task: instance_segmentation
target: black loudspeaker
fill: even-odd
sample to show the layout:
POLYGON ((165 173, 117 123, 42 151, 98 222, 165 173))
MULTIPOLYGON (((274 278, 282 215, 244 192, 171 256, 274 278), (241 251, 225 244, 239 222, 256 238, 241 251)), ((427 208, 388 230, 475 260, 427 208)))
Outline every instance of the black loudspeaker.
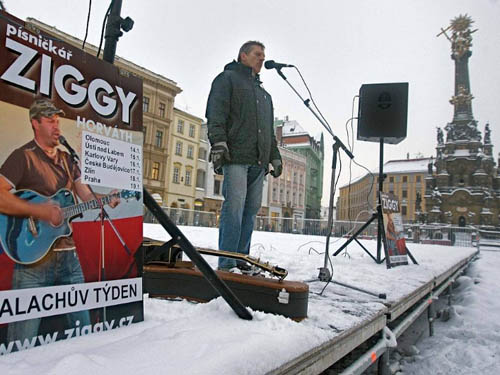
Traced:
POLYGON ((408 88, 408 83, 383 83, 381 84, 363 84, 360 89, 359 96, 358 126, 357 139, 363 141, 380 142, 380 138, 384 138, 384 143, 397 144, 407 137, 408 88))

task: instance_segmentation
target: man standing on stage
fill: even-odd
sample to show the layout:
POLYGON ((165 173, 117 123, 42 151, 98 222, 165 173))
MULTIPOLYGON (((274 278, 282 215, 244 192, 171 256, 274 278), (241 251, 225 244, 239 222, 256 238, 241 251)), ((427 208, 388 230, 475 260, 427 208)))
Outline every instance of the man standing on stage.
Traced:
MULTIPOLYGON (((264 176, 269 171, 269 163, 273 168, 271 175, 277 178, 282 174, 282 163, 273 128, 274 115, 271 96, 262 86, 259 75, 265 58, 264 45, 256 41, 248 41, 241 46, 237 60, 226 65, 223 72, 218 75, 213 82, 208 100, 206 113, 209 139, 212 147, 210 154, 215 173, 224 175, 223 189, 224 201, 222 207, 219 229, 219 249, 246 254, 249 253, 252 232, 256 215, 261 205, 264 176)), ((246 272, 249 267, 245 262, 237 262, 228 258, 219 258, 219 270, 230 270, 236 266, 246 272)))
MULTIPOLYGON (((53 103, 46 99, 36 99, 29 109, 30 122, 34 133, 34 139, 12 152, 0 168, 0 212, 6 215, 31 218, 48 222, 54 226, 60 225, 63 221, 62 209, 53 202, 48 200, 44 203, 35 204, 24 200, 12 194, 11 190, 30 189, 43 196, 50 197, 63 188, 70 190, 84 201, 93 200, 94 196, 89 187, 81 182, 79 169, 68 154, 58 149, 60 135, 59 116, 63 111, 55 107, 53 103)), ((85 283, 85 281, 72 236, 56 238, 47 255, 34 264, 15 264, 12 281, 12 289, 36 288, 57 285, 85 283)), ((8 324, 8 341, 30 339, 37 336, 41 318, 37 318, 8 324)), ((72 328, 90 324, 89 313, 85 310, 67 314, 68 325, 72 328)), ((109 205, 114 208, 120 201, 114 197, 109 205)))

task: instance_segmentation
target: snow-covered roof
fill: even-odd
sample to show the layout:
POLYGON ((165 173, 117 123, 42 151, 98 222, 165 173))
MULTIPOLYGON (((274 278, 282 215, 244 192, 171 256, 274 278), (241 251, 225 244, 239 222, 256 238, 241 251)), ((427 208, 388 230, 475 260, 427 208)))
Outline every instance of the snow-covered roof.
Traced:
MULTIPOLYGON (((417 159, 413 159, 395 160, 389 161, 385 163, 383 169, 384 173, 410 173, 427 172, 430 158, 421 158, 417 159)), ((378 168, 375 172, 374 170, 373 173, 378 173, 378 168)))
POLYGON ((286 144, 286 147, 290 148, 297 147, 305 147, 310 146, 312 145, 308 142, 303 142, 299 143, 290 143, 286 144))
POLYGON ((297 121, 293 120, 292 121, 288 121, 283 123, 283 130, 282 132, 283 136, 296 135, 301 135, 308 134, 300 125, 297 121))
MULTIPOLYGON (((394 160, 386 162, 383 167, 383 172, 395 174, 400 173, 427 173, 428 167, 427 167, 431 159, 429 158, 421 158, 419 159, 414 159, 394 160)), ((357 182, 368 176, 368 172, 351 180, 350 185, 357 182)), ((376 177, 379 173, 378 169, 372 170, 372 174, 376 177)), ((342 188, 350 184, 345 184, 339 188, 342 188)))

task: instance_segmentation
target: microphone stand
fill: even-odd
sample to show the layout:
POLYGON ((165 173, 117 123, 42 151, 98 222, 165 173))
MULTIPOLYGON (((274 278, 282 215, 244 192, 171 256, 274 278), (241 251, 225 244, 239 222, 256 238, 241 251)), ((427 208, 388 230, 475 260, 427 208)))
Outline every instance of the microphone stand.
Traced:
MULTIPOLYGON (((106 219, 124 249, 128 255, 131 255, 132 253, 118 231, 110 217, 104 207, 104 205, 90 185, 87 185, 93 197, 99 205, 100 213, 98 217, 100 218, 100 226, 101 230, 100 241, 100 258, 99 262, 100 264, 99 281, 106 281, 105 266, 105 238, 104 223, 106 219)), ((80 162, 79 156, 75 151, 69 144, 64 137, 61 136, 60 141, 66 148, 69 152, 73 162, 81 173, 80 162)), ((106 321, 106 307, 103 307, 103 322, 106 321)))
POLYGON ((351 160, 355 157, 346 147, 343 143, 333 132, 330 127, 326 125, 322 118, 310 107, 310 99, 304 100, 300 94, 287 79, 281 70, 281 68, 275 68, 277 72, 301 100, 304 105, 308 108, 334 140, 333 148, 332 169, 330 187, 330 196, 329 203, 328 220, 327 224, 328 228, 326 242, 324 261, 323 267, 319 268, 319 274, 317 279, 307 280, 307 282, 321 281, 330 282, 359 291, 372 295, 379 298, 385 298, 385 294, 379 294, 342 283, 331 280, 333 277, 328 267, 330 238, 331 238, 333 226, 333 214, 334 194, 335 176, 336 172, 337 156, 339 149, 342 149, 351 160))

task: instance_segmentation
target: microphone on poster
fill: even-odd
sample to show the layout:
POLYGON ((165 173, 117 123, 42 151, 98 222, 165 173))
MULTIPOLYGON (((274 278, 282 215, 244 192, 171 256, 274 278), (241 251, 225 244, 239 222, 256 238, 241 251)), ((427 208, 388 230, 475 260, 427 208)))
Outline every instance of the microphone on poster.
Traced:
POLYGON ((69 144, 65 138, 64 136, 60 135, 58 139, 61 144, 66 147, 70 154, 74 161, 79 160, 79 157, 75 151, 69 144))

